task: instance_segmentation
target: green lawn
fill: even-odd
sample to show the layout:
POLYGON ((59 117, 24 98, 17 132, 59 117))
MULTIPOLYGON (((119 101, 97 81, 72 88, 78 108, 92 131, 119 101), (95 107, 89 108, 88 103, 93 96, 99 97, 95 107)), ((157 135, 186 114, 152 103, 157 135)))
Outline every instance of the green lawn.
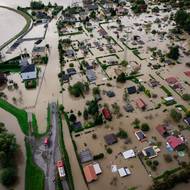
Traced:
POLYGON ((25 190, 44 190, 44 185, 45 177, 43 171, 33 162, 31 148, 30 144, 27 142, 25 142, 26 150, 26 154, 27 158, 26 162, 25 177, 25 190))
POLYGON ((16 117, 22 131, 25 135, 28 135, 29 130, 28 123, 28 119, 27 112, 24 110, 18 108, 14 106, 6 101, 2 99, 0 99, 0 108, 4 109, 5 110, 10 113, 16 117))

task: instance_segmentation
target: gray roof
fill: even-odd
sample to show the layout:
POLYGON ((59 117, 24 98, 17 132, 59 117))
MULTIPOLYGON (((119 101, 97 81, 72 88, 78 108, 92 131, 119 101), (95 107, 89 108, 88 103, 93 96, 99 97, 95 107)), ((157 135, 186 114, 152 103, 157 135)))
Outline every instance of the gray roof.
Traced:
POLYGON ((93 160, 93 157, 89 149, 88 148, 84 150, 82 150, 79 154, 79 156, 81 163, 89 162, 89 161, 93 160))
POLYGON ((43 46, 39 46, 41 47, 34 47, 32 51, 33 52, 39 52, 37 53, 41 52, 44 52, 45 51, 45 47, 43 46))
POLYGON ((92 70, 94 69, 88 69, 90 70, 86 70, 86 75, 89 81, 91 82, 96 80, 96 76, 94 71, 92 70))

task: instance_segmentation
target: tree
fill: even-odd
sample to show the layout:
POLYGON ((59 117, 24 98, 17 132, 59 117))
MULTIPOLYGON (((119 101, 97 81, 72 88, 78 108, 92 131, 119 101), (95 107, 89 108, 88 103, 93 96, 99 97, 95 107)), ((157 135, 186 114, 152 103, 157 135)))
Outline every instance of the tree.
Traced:
POLYGON ((93 95, 95 95, 100 94, 100 90, 99 87, 95 87, 91 90, 93 91, 93 95))
POLYGON ((183 100, 188 101, 190 101, 190 94, 183 94, 182 96, 183 100))
POLYGON ((96 12, 94 11, 92 11, 89 16, 90 18, 95 19, 96 19, 96 12))
POLYGON ((69 120, 70 118, 70 121, 74 123, 74 121, 75 123, 77 119, 75 115, 76 114, 71 114, 69 120))
POLYGON ((148 124, 146 123, 142 123, 141 128, 142 131, 146 132, 150 130, 150 128, 148 124))
POLYGON ((103 118, 101 113, 99 114, 96 116, 95 116, 94 120, 94 124, 97 125, 102 125, 103 123, 103 118))
POLYGON ((170 116, 172 117, 174 121, 179 122, 181 120, 182 116, 182 114, 174 109, 173 108, 170 112, 170 116))
POLYGON ((119 132, 117 134, 118 137, 123 138, 123 139, 128 137, 128 136, 127 132, 122 129, 119 129, 119 132))
POLYGON ((123 60, 123 62, 122 60, 120 64, 125 67, 129 64, 128 63, 126 60, 123 60))
POLYGON ((86 120, 88 119, 88 110, 86 108, 83 113, 83 117, 85 121, 86 120))
POLYGON ((8 187, 14 184, 17 178, 16 170, 13 168, 7 168, 3 169, 3 170, 1 174, 1 181, 3 185, 8 187))
POLYGON ((99 112, 99 108, 97 102, 98 101, 93 100, 89 102, 88 103, 88 112, 90 115, 94 115, 98 113, 99 112))
POLYGON ((173 46, 175 47, 170 47, 170 52, 167 54, 168 58, 175 60, 178 60, 180 54, 179 53, 179 47, 177 46, 173 46))
POLYGON ((171 161, 173 160, 171 155, 169 154, 164 154, 163 156, 165 160, 165 161, 169 163, 169 162, 173 162, 171 161))
POLYGON ((126 77, 124 72, 123 72, 119 75, 118 76, 116 80, 117 82, 124 83, 126 82, 126 77))

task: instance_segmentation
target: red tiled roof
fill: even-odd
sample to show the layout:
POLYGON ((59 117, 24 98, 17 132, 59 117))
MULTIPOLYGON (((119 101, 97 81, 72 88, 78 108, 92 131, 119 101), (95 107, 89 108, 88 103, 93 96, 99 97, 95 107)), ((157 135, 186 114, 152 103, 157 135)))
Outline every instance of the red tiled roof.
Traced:
POLYGON ((178 82, 178 80, 174 77, 169 77, 165 79, 168 84, 174 84, 178 82))
POLYGON ((97 176, 95 172, 94 168, 92 164, 88 164, 90 165, 85 166, 83 169, 85 176, 87 182, 92 182, 92 181, 97 179, 97 176))
POLYGON ((111 114, 109 110, 110 109, 104 108, 103 107, 102 112, 106 120, 107 118, 107 120, 111 119, 111 114))
POLYGON ((156 128, 156 129, 160 134, 161 135, 163 136, 165 132, 166 134, 167 131, 164 125, 159 124, 156 128))
POLYGON ((143 109, 147 106, 146 105, 144 101, 140 98, 136 100, 136 104, 138 108, 143 109))
POLYGON ((190 71, 188 71, 184 72, 185 75, 189 77, 190 77, 190 71))
POLYGON ((183 142, 181 138, 173 136, 169 136, 167 139, 167 141, 172 148, 175 149, 180 145, 184 143, 183 142))

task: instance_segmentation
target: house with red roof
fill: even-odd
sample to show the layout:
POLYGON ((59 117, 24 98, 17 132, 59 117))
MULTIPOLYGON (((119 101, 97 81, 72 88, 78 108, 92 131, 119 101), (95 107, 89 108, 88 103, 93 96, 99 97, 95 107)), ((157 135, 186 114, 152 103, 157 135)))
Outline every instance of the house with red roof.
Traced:
POLYGON ((85 177, 87 182, 89 183, 93 181, 97 180, 97 176, 94 168, 92 164, 88 164, 90 165, 85 166, 83 169, 85 177))
POLYGON ((166 124, 159 124, 156 128, 156 129, 161 136, 165 137, 169 136, 169 134, 166 127, 166 124))
POLYGON ((183 140, 181 138, 174 136, 170 136, 167 138, 167 142, 172 148, 172 149, 176 150, 180 150, 184 149, 184 145, 185 145, 183 140))
POLYGON ((178 82, 177 78, 173 77, 169 77, 165 79, 166 81, 169 85, 173 85, 178 82))
POLYGON ((110 112, 108 108, 106 108, 106 107, 102 109, 102 113, 105 119, 107 120, 111 120, 112 118, 111 112, 110 112))
POLYGON ((146 107, 146 105, 144 101, 140 98, 135 101, 135 102, 138 108, 144 110, 146 107))

